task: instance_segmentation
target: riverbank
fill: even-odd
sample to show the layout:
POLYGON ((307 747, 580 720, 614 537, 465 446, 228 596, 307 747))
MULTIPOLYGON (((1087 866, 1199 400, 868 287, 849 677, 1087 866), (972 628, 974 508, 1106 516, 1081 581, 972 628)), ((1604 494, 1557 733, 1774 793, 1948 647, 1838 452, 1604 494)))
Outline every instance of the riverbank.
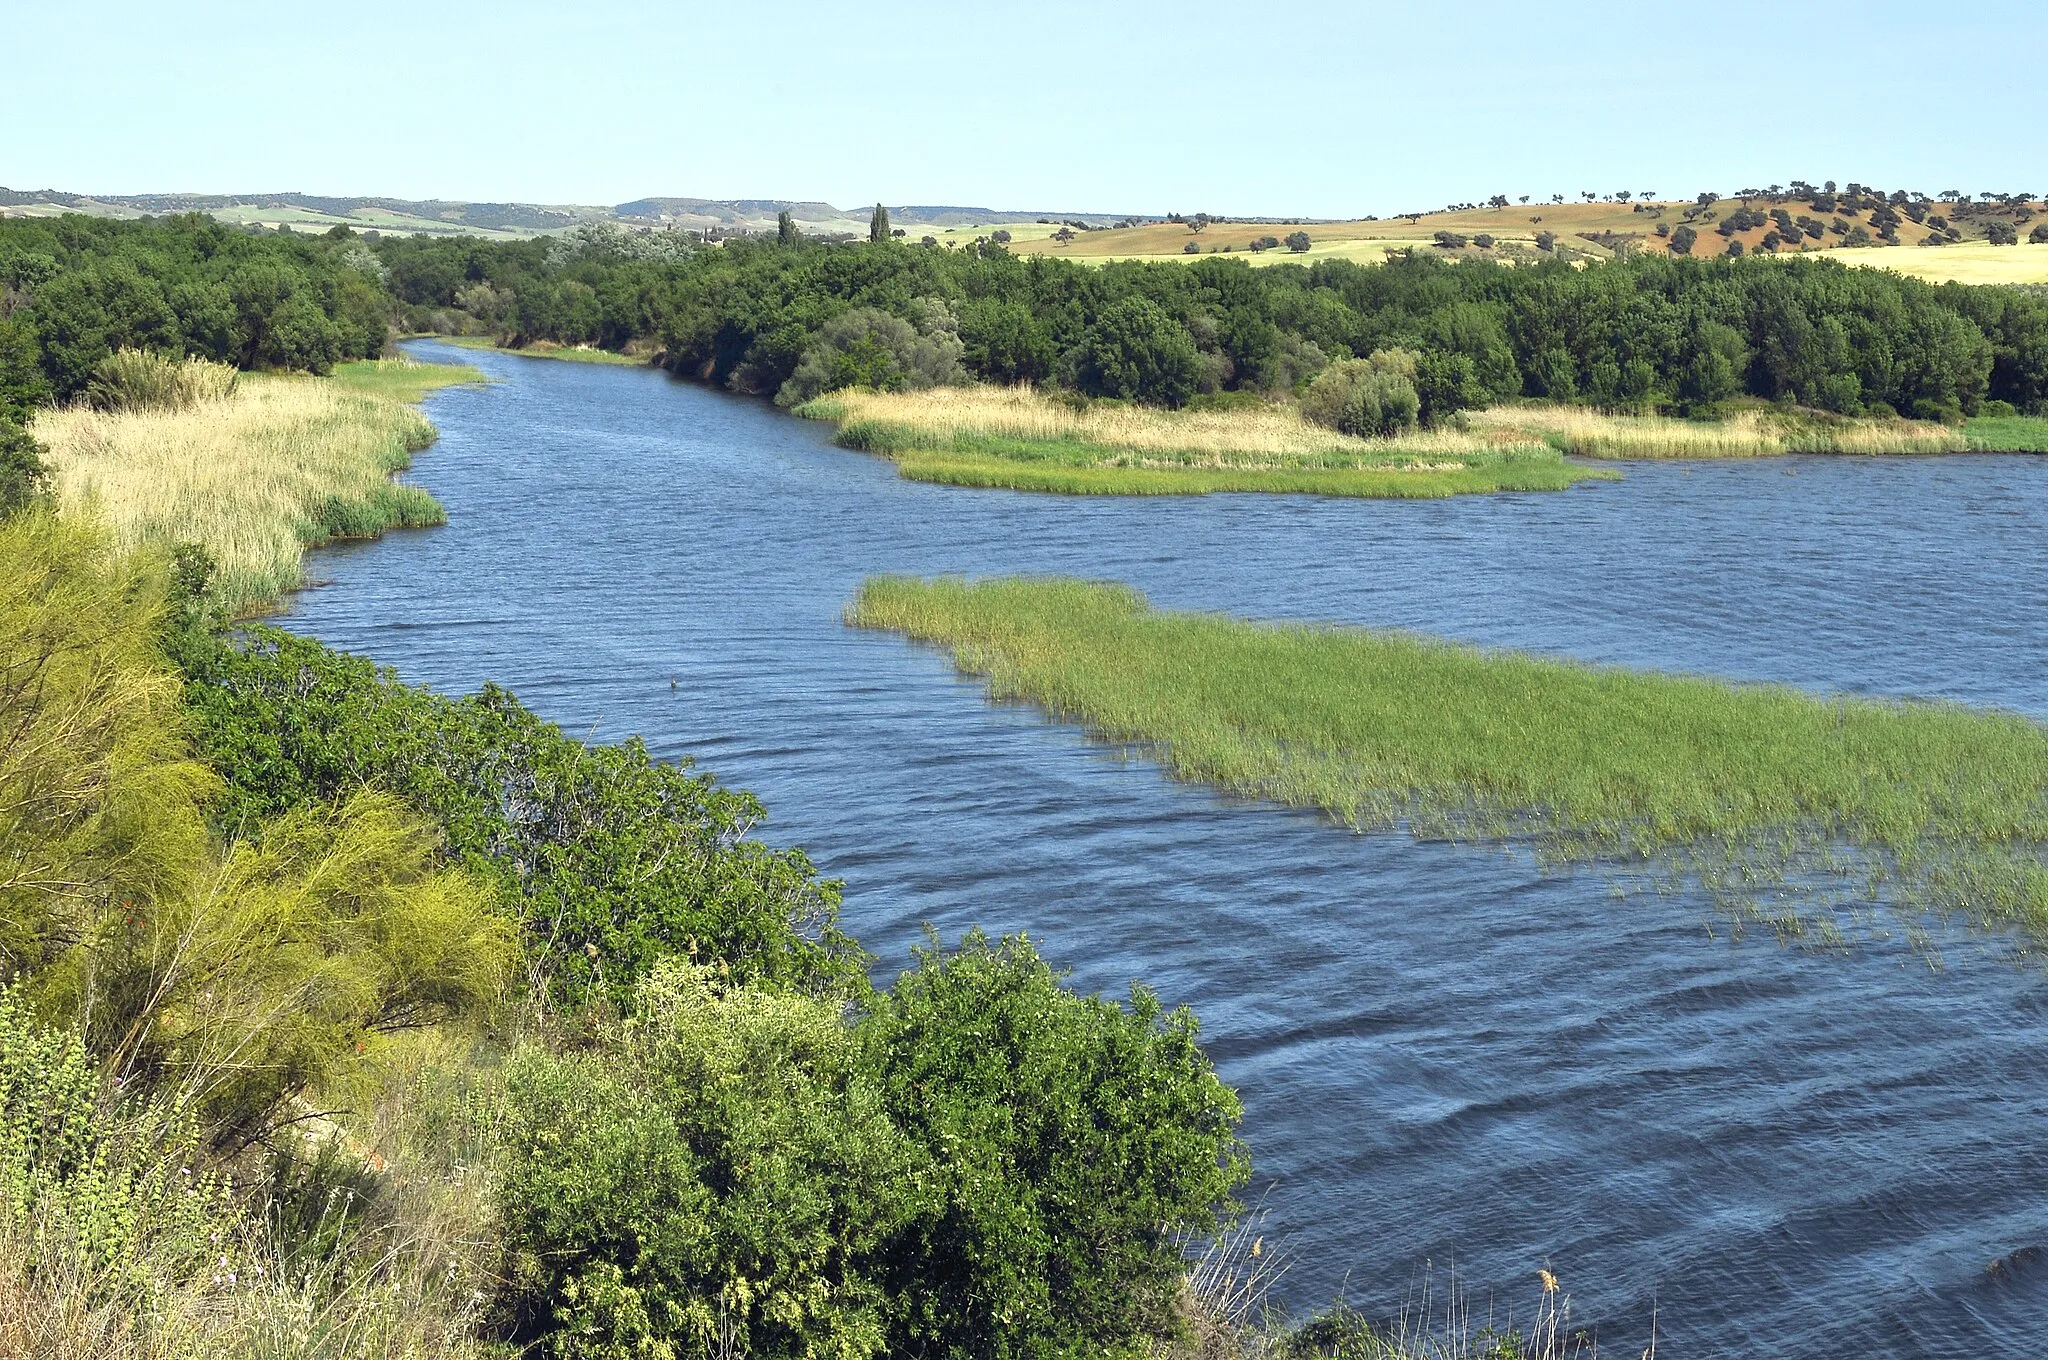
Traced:
POLYGON ((230 395, 185 410, 99 412, 84 407, 44 410, 35 418, 34 435, 47 445, 57 499, 69 514, 96 508, 123 551, 147 545, 197 544, 215 559, 217 601, 236 616, 260 612, 301 583, 303 551, 335 539, 372 537, 388 529, 443 524, 446 513, 427 491, 394 480, 437 435, 415 403, 441 387, 482 380, 472 367, 371 360, 339 365, 331 377, 243 373, 230 395))
POLYGON ((646 367, 652 360, 647 356, 638 356, 586 345, 571 345, 545 341, 536 341, 524 346, 514 347, 502 345, 493 336, 448 336, 427 334, 410 338, 428 339, 462 348, 534 358, 545 358, 584 363, 646 367))
POLYGON ((1555 490, 1612 474, 1573 465, 1540 438, 1455 431, 1420 431, 1386 440, 1358 439, 1310 424, 1288 405, 1180 412, 1105 402, 1068 403, 1031 389, 973 386, 900 393, 846 390, 805 403, 796 414, 837 423, 841 446, 888 457, 908 480, 1072 494, 1179 495, 1223 491, 1288 492, 1381 498, 1432 498, 1477 492, 1555 490))
POLYGON ((1211 615, 1159 613, 1126 588, 1058 579, 922 580, 882 577, 866 581, 846 613, 850 622, 945 647, 963 672, 986 676, 993 698, 1034 702, 1111 740, 1145 744, 1174 774, 1241 794, 1320 809, 1359 829, 1405 827, 1421 837, 1521 840, 1555 860, 1596 859, 1699 881, 1741 916, 1762 916, 1783 933, 1834 944, 1841 935, 1828 906, 1838 894, 1887 895, 1905 909, 1954 912, 1994 930, 2016 931, 2025 949, 2048 943, 2048 728, 2014 715, 1953 705, 1822 698, 1788 689, 1591 666, 1365 629, 1267 625, 1211 615))

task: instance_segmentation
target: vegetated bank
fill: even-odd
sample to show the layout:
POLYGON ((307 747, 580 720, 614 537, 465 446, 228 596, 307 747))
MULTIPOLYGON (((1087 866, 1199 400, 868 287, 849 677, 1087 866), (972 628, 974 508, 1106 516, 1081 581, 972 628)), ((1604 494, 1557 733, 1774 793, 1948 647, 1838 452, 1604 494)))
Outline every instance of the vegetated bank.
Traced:
POLYGON ((1410 827, 1417 835, 1523 840, 1548 858, 1605 860, 1650 881, 1673 877, 1702 883, 1736 914, 1829 944, 1842 938, 1834 911, 1885 897, 1906 912, 1957 913, 2034 951, 2048 937, 2048 730, 2020 716, 1943 704, 1820 697, 1785 688, 1596 667, 1358 628, 1261 625, 1212 615, 1159 613, 1128 588, 1073 581, 871 578, 848 609, 849 621, 947 647, 962 671, 986 675, 995 698, 1033 701, 1110 739, 1145 744, 1178 776, 1289 804, 1318 807, 1359 828, 1410 827))
POLYGON ((1493 437, 1444 428, 1366 439, 1307 421, 1294 408, 1261 402, 1176 411, 1100 402, 1061 402, 1031 389, 976 386, 890 393, 845 388, 797 406, 797 414, 838 422, 837 441, 847 447, 888 456, 906 478, 940 483, 1081 494, 1197 494, 1215 491, 1281 491, 1373 497, 1432 497, 1499 490, 1556 490, 1603 473, 1568 463, 1547 442, 1525 436, 1493 437))
MULTIPOLYGON (((98 403, 38 412, 29 432, 46 446, 58 500, 69 509, 102 514, 122 546, 199 544, 215 557, 220 602, 235 615, 260 610, 300 584, 304 549, 335 539, 372 537, 390 528, 440 525, 446 514, 425 490, 393 480, 435 436, 434 428, 412 404, 436 388, 481 377, 463 367, 366 360, 339 366, 332 377, 250 373, 190 359, 185 371, 216 369, 226 377, 204 393, 157 397, 104 385, 98 403)), ((109 371, 167 369, 171 362, 139 351, 123 351, 109 371)))

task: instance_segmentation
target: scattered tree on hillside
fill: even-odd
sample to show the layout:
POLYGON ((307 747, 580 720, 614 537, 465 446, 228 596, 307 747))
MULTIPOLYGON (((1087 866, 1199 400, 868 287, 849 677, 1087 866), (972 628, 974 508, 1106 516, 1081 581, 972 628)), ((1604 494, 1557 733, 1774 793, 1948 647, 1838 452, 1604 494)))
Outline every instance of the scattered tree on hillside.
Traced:
POLYGON ((1467 237, 1444 229, 1439 229, 1434 234, 1434 243, 1440 248, 1448 250, 1462 249, 1467 243, 1467 237))
POLYGON ((990 239, 995 245, 1008 245, 1012 239, 1012 234, 1006 229, 997 229, 991 234, 990 239))
POLYGON ((1986 239, 1992 245, 2016 245, 2018 241, 2016 228, 2011 223, 1993 221, 1986 225, 1986 239))
POLYGON ((1472 243, 1480 249, 1491 249, 1495 243, 1495 238, 1489 233, 1478 233, 1473 236, 1472 243))
POLYGON ((2037 244, 2048 244, 2048 223, 2043 223, 2034 227, 2029 236, 2030 243, 2037 244))
POLYGON ((1669 249, 1674 255, 1690 255, 1697 239, 1697 231, 1689 225, 1680 225, 1672 233, 1669 239, 1669 249))
POLYGON ((1310 249, 1311 239, 1306 231, 1298 230, 1287 235, 1285 241, 1288 250, 1293 253, 1304 253, 1310 249))
POLYGON ((1534 242, 1538 250, 1548 252, 1554 250, 1555 240, 1555 234, 1547 230, 1542 230, 1535 233, 1534 242))

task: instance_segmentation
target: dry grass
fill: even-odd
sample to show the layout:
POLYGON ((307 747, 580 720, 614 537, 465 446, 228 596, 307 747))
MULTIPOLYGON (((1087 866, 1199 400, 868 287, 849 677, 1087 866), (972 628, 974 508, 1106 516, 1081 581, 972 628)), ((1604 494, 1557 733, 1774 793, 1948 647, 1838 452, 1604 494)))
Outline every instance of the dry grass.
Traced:
POLYGON ((840 444, 891 458, 905 478, 960 485, 1075 494, 1197 494, 1238 491, 1404 498, 1506 490, 1556 490, 1601 474, 1571 465, 1541 438, 1449 430, 1416 432, 1390 440, 1361 440, 1309 423, 1290 405, 1203 411, 1171 411, 1103 402, 1069 404, 1028 389, 976 386, 899 393, 847 390, 807 403, 798 414, 840 422, 840 444))
POLYGON ((1582 407, 1531 404, 1500 407, 1467 413, 1467 424, 1477 433, 1498 441, 1526 438, 1545 440, 1567 454, 1592 458, 1747 458, 1802 453, 1900 454, 1961 452, 1969 447, 1963 430, 1928 422, 1834 418, 1817 414, 1746 410, 1722 420, 1698 421, 1646 415, 1610 415, 1582 407))
POLYGON ((237 615, 260 610, 300 583, 302 550, 337 537, 371 537, 389 527, 440 524, 446 517, 431 495, 392 480, 436 434, 430 422, 404 401, 438 385, 475 376, 470 370, 395 362, 352 366, 332 379, 246 374, 230 395, 179 411, 99 412, 79 407, 40 413, 33 431, 49 448, 59 502, 69 511, 95 504, 123 548, 196 542, 215 557, 221 600, 237 615))
POLYGON ((971 386, 899 394, 847 389, 817 403, 813 414, 839 419, 848 442, 860 448, 868 431, 885 434, 888 451, 941 450, 966 442, 1003 441, 1088 447, 1125 455, 1116 465, 1249 468, 1412 465, 1437 470, 1477 457, 1516 451, 1542 453, 1547 445, 1540 437, 1517 435, 1506 439, 1454 430, 1420 431, 1391 440, 1358 439, 1309 423, 1293 407, 1273 404, 1255 410, 1177 411, 1096 402, 1079 408, 1024 387, 971 386))

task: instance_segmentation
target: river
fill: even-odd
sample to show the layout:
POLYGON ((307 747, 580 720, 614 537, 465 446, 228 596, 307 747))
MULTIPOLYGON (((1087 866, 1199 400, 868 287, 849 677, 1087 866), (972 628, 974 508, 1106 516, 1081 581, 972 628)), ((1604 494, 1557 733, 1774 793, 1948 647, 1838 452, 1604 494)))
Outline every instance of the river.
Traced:
POLYGON ((993 706, 937 652, 843 626, 840 610, 867 573, 1061 573, 1131 582, 1162 606, 1390 626, 1601 661, 1868 693, 1942 697, 2048 714, 2048 462, 2023 458, 1823 459, 1627 466, 1627 479, 1562 492, 1409 503, 1293 497, 1065 498, 923 486, 827 441, 829 429, 653 371, 524 359, 423 344, 419 357, 474 362, 500 381, 431 399, 442 437, 412 474, 449 507, 448 526, 319 552, 285 624, 452 693, 495 679, 572 733, 613 741, 633 733, 764 797, 770 841, 799 844, 846 887, 844 923, 893 970, 923 929, 1027 931, 1080 988, 1121 995, 1136 978, 1196 1010, 1218 1069, 1240 1091, 1270 1234, 1294 1253, 1277 1295, 1301 1309, 1338 1297, 1380 1315, 1457 1285, 1476 1316, 1527 1318, 1541 1267, 1554 1271, 1606 1351, 1634 1356, 1656 1330, 1660 1353, 1978 1357, 2038 1347, 2048 1310, 2048 1241, 2048 978, 1991 940, 1937 931, 1937 956, 1880 930, 1846 953, 1820 953, 1730 931, 1701 899, 1617 894, 1601 868, 1546 873, 1512 851, 1352 833, 1318 818, 1171 782, 1151 762, 1022 708, 993 706))

